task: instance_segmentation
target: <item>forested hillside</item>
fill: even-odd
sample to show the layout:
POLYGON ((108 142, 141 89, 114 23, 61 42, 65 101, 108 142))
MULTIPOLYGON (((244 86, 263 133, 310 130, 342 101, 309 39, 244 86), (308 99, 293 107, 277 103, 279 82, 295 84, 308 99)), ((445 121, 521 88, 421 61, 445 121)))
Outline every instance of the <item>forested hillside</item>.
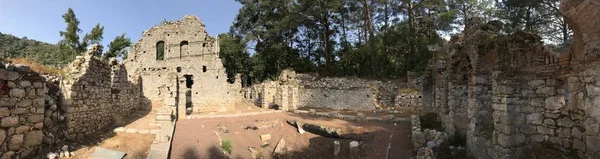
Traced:
POLYGON ((47 65, 51 65, 64 63, 60 59, 58 46, 51 44, 30 39, 26 37, 20 38, 16 37, 13 35, 4 33, 0 33, 0 58, 5 59, 15 58, 20 57, 27 57, 32 59, 38 62, 47 65))
MULTIPOLYGON (((33 60, 38 63, 49 66, 62 66, 69 63, 77 56, 82 54, 90 44, 100 44, 103 40, 104 27, 99 24, 96 24, 89 33, 83 34, 81 28, 78 27, 80 22, 77 18, 74 11, 70 7, 62 17, 66 25, 65 31, 57 31, 58 35, 64 38, 56 43, 58 44, 51 44, 34 40, 27 39, 26 37, 20 38, 14 36, 10 34, 6 34, 0 33, 0 60, 6 60, 14 58, 25 58, 29 60, 33 60)), ((127 58, 127 48, 131 46, 131 40, 124 33, 115 37, 113 41, 108 45, 108 49, 104 49, 103 58, 117 57, 125 59, 127 58)))

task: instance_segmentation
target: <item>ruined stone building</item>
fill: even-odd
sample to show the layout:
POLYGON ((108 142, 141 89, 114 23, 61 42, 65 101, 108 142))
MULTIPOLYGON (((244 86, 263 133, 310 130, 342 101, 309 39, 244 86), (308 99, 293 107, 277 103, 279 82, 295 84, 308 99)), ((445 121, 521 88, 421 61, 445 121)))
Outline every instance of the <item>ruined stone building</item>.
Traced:
POLYGON ((137 72, 142 80, 144 95, 152 101, 163 100, 169 105, 179 105, 179 113, 185 112, 185 107, 192 108, 194 112, 215 111, 223 111, 233 109, 234 105, 242 99, 240 92, 241 86, 240 81, 236 80, 236 84, 231 84, 227 82, 227 76, 219 55, 219 44, 217 39, 208 35, 205 29, 205 26, 199 18, 194 16, 186 16, 181 20, 167 23, 153 27, 143 32, 142 38, 130 49, 126 65, 131 72, 137 72))
POLYGON ((466 137, 467 150, 471 156, 479 158, 514 158, 523 157, 535 150, 544 149, 549 152, 561 152, 565 154, 573 154, 581 158, 600 158, 600 44, 600 0, 570 1, 562 0, 560 9, 574 34, 574 43, 570 53, 556 53, 545 47, 537 35, 523 32, 518 32, 507 35, 499 33, 500 27, 497 22, 484 23, 478 19, 470 20, 462 36, 456 36, 435 55, 430 64, 429 71, 423 82, 423 111, 438 113, 446 131, 466 137), (551 149, 542 145, 551 145, 551 149))

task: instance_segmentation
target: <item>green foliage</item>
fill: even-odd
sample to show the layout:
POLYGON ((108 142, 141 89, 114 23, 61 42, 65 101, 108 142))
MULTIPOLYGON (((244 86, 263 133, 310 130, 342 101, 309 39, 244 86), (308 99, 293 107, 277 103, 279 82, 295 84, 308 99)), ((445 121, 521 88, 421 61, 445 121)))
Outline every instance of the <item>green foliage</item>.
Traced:
MULTIPOLYGON (((275 78, 282 69, 292 68, 300 72, 317 72, 322 75, 337 76, 354 76, 388 78, 398 78, 405 77, 408 71, 422 71, 430 57, 427 46, 436 43, 440 39, 436 31, 452 30, 453 22, 458 12, 447 8, 445 1, 440 0, 430 1, 419 1, 406 11, 405 1, 397 0, 376 1, 372 0, 301 0, 297 1, 277 0, 271 1, 237 0, 242 6, 230 30, 230 34, 241 39, 237 41, 248 45, 254 52, 250 59, 250 65, 243 65, 250 69, 249 77, 256 81, 275 78), (407 14, 411 17, 409 21, 402 21, 407 14)), ((239 47, 226 47, 227 43, 221 42, 221 52, 242 52, 239 47), (232 48, 236 51, 227 51, 232 48)), ((238 69, 239 64, 226 64, 227 69, 238 69)), ((236 62, 248 62, 243 60, 228 60, 236 62)))
POLYGON ((125 35, 124 33, 119 36, 115 37, 115 39, 108 45, 109 49, 104 55, 104 58, 116 57, 120 57, 124 59, 127 59, 127 50, 126 48, 130 47, 132 43, 130 39, 131 38, 125 37, 126 33, 125 35))
POLYGON ((221 145, 221 149, 222 148, 230 154, 232 153, 232 148, 231 141, 226 139, 222 139, 221 145))
POLYGON ((236 37, 230 34, 225 33, 219 35, 219 42, 221 50, 219 56, 221 57, 224 67, 227 68, 226 71, 228 78, 229 83, 233 83, 235 78, 234 78, 236 74, 242 74, 243 79, 247 79, 250 74, 250 70, 252 63, 251 63, 249 54, 247 53, 246 44, 241 41, 243 40, 239 37, 236 37))
POLYGON ((19 38, 9 34, 4 34, 0 33, 0 59, 9 59, 21 57, 27 57, 45 65, 60 65, 66 63, 66 61, 61 61, 62 57, 58 54, 59 48, 55 45, 47 43, 29 39, 27 37, 19 38))

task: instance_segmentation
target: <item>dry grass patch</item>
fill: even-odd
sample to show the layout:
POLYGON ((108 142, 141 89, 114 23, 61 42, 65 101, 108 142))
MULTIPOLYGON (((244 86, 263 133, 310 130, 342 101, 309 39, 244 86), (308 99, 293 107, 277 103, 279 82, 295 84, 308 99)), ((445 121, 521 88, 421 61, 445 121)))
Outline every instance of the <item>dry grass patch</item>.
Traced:
POLYGON ((31 59, 23 57, 19 58, 14 58, 7 60, 9 62, 13 64, 21 64, 29 66, 32 70, 36 72, 41 74, 58 75, 62 74, 64 72, 60 69, 47 66, 40 64, 31 59))

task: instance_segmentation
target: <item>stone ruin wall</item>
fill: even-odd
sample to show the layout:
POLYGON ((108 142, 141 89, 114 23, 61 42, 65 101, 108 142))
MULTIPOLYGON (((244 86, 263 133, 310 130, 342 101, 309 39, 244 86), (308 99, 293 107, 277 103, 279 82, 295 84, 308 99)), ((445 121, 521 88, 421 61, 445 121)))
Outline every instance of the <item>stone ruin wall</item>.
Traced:
POLYGON ((45 128, 43 123, 44 117, 45 94, 46 88, 45 83, 45 79, 25 66, 16 66, 10 65, 7 69, 0 61, 0 158, 10 158, 18 156, 24 157, 35 153, 42 144, 44 136, 43 129, 45 128))
POLYGON ((284 110, 292 110, 304 107, 343 110, 362 110, 393 109, 403 111, 418 111, 421 99, 421 94, 419 89, 415 88, 410 88, 407 83, 394 81, 386 82, 356 78, 338 77, 323 77, 307 74, 298 74, 289 70, 284 70, 277 81, 267 81, 260 84, 256 84, 246 89, 245 98, 252 99, 253 102, 265 108, 275 105, 279 106, 284 110))
POLYGON ((81 140, 85 137, 92 137, 111 129, 136 111, 142 109, 149 109, 149 103, 143 96, 137 77, 128 75, 124 65, 120 64, 114 58, 109 62, 98 59, 93 51, 84 56, 78 56, 65 71, 64 77, 43 76, 31 70, 28 66, 7 64, 6 67, 0 63, 0 158, 25 158, 40 154, 44 151, 60 147, 66 143, 81 140))
POLYGON ((70 74, 61 82, 61 89, 64 99, 60 109, 66 110, 65 119, 69 138, 78 139, 82 139, 84 136, 109 129, 113 125, 121 123, 131 114, 140 109, 149 109, 149 103, 145 100, 140 88, 139 78, 133 75, 130 78, 124 65, 120 64, 114 59, 109 62, 103 61, 94 56, 85 55, 87 56, 79 56, 73 61, 69 67, 70 74))
POLYGON ((199 18, 194 16, 186 16, 181 20, 168 23, 153 27, 143 32, 142 38, 130 49, 126 64, 127 68, 133 72, 137 72, 141 77, 143 85, 143 91, 146 97, 153 101, 163 100, 168 101, 177 101, 181 111, 185 110, 186 100, 186 75, 192 75, 189 79, 193 81, 191 88, 191 104, 195 112, 218 111, 222 111, 234 109, 234 105, 242 101, 241 86, 241 81, 237 80, 232 84, 228 83, 224 67, 218 54, 220 50, 218 45, 218 39, 209 36, 205 29, 205 25, 201 22, 199 18), (157 59, 158 44, 160 42, 164 43, 164 60, 157 59))
POLYGON ((576 2, 563 0, 561 8, 569 25, 576 32, 572 52, 559 54, 543 47, 536 35, 520 32, 509 35, 498 34, 494 23, 485 24, 475 19, 470 22, 463 36, 456 37, 437 54, 430 64, 429 73, 425 77, 423 83, 430 83, 434 86, 423 86, 424 95, 423 112, 435 112, 440 116, 444 128, 451 133, 458 133, 467 137, 467 148, 470 155, 479 158, 515 158, 528 153, 542 145, 551 145, 555 149, 566 154, 572 154, 582 158, 600 158, 600 101, 600 84, 600 63, 598 59, 600 30, 597 26, 600 22, 600 1, 588 1, 576 2))

